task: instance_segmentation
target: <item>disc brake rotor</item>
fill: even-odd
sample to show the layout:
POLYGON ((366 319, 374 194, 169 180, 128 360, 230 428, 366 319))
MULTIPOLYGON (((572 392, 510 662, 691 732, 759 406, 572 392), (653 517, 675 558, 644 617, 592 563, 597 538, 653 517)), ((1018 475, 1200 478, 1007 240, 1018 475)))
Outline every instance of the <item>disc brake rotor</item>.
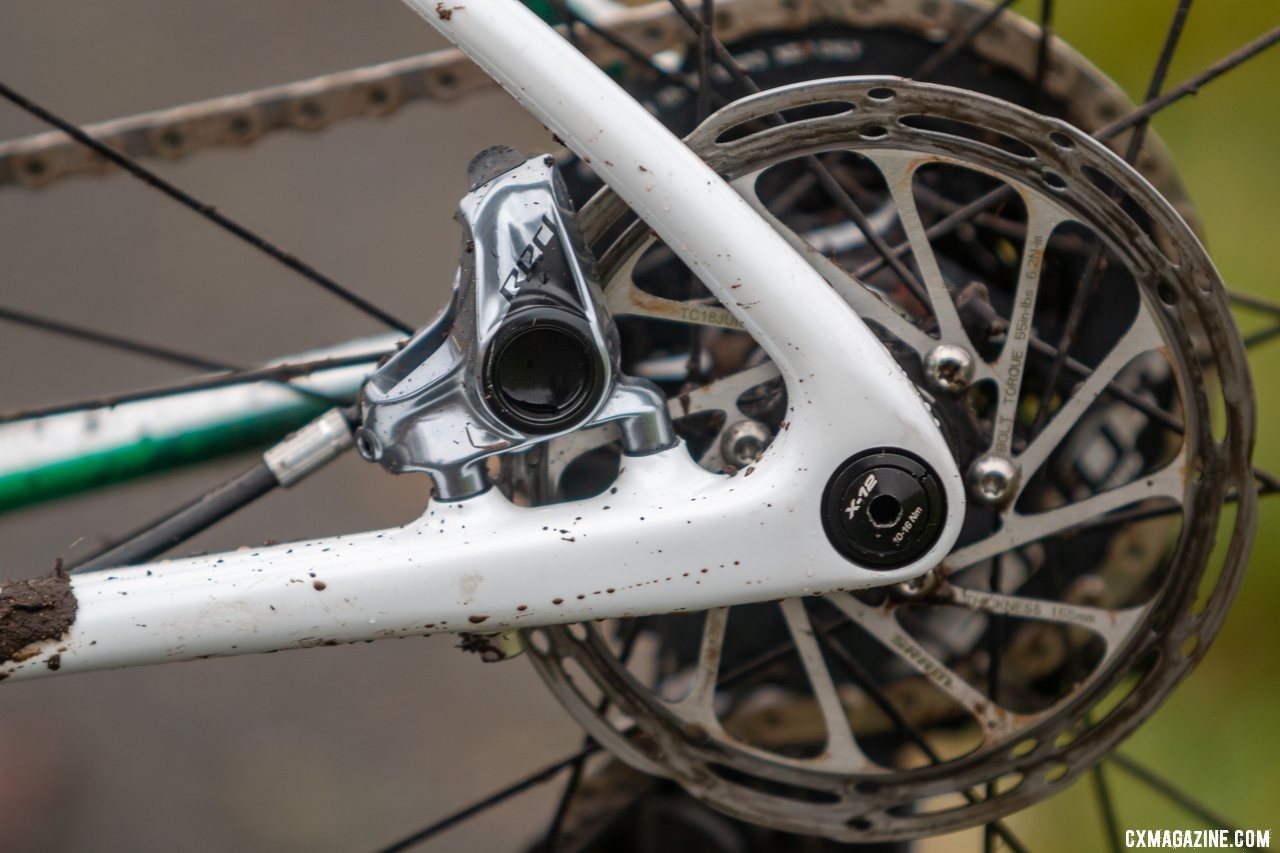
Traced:
MULTIPOLYGON (((633 767, 674 779, 702 801, 748 822, 851 841, 917 837, 982 824, 1063 788, 1142 722, 1201 657, 1224 617, 1242 570, 1255 515, 1250 467, 1254 412, 1247 368, 1217 273, 1194 235, 1165 199, 1117 157, 1071 126, 971 92, 889 78, 845 78, 789 86, 725 107, 690 137, 690 144, 786 234, 883 340, 929 400, 972 488, 959 546, 922 585, 872 593, 823 590, 812 598, 615 623, 536 629, 524 637, 530 658, 559 699, 597 740, 633 767), (855 198, 887 245, 908 244, 897 266, 883 264, 862 234, 832 214, 806 158, 817 157, 855 198), (947 231, 947 216, 967 207, 982 211, 947 231)), ((767 359, 722 307, 707 299, 670 301, 646 283, 646 268, 672 263, 648 230, 606 191, 583 210, 584 231, 606 243, 600 268, 614 314, 664 317, 716 329, 704 385, 672 396, 672 415, 705 465, 748 477, 770 435, 785 428, 785 390, 767 359)), ((607 450, 608 432, 576 435, 553 450, 542 471, 557 474, 607 450)))

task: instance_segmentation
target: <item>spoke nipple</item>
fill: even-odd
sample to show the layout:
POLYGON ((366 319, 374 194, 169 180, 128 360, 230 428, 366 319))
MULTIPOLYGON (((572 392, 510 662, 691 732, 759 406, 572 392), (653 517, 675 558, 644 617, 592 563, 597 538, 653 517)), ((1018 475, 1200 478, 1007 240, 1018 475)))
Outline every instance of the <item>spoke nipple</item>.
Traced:
POLYGON ((1021 475, 1017 464, 1007 457, 1000 454, 990 453, 974 461, 969 470, 967 479, 970 490, 975 499, 989 506, 1001 506, 1013 498, 1021 475))
POLYGON ((924 358, 924 372, 928 382, 936 389, 954 394, 964 391, 972 382, 974 374, 974 358, 965 347, 952 344, 940 344, 929 351, 924 358))

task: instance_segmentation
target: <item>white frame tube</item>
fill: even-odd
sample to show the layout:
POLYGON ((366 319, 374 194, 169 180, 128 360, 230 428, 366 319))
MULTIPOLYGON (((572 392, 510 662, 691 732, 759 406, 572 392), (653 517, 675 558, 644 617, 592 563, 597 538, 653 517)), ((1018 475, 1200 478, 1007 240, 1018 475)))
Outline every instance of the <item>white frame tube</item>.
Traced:
POLYGON ((918 576, 940 562, 956 540, 965 504, 961 478, 940 433, 914 387, 856 314, 786 241, 700 159, 601 71, 516 0, 470 0, 446 6, 431 0, 406 1, 465 51, 587 162, 671 247, 772 356, 788 385, 789 421, 750 476, 713 475, 696 466, 683 448, 627 461, 616 487, 598 498, 532 509, 512 506, 494 491, 459 504, 433 504, 421 519, 403 528, 76 576, 71 586, 80 610, 65 636, 35 643, 16 660, 0 663, 0 675, 21 678, 49 674, 53 654, 63 672, 445 631, 480 631, 717 606, 898 582, 918 576), (923 458, 940 475, 948 505, 944 529, 934 547, 912 564, 877 572, 851 563, 833 550, 822 529, 819 501, 829 477, 848 456, 882 446, 905 448, 923 458))

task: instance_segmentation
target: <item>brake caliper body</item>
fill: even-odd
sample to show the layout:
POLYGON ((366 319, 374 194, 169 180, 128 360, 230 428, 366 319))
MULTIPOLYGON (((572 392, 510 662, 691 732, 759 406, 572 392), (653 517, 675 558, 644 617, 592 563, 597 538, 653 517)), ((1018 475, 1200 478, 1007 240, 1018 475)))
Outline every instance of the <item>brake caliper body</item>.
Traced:
POLYGON ((431 475, 439 499, 460 500, 481 493, 490 486, 482 463, 490 456, 521 451, 560 435, 608 422, 618 423, 625 452, 636 456, 664 450, 675 444, 663 394, 649 382, 620 374, 616 326, 606 310, 592 255, 584 244, 567 191, 549 155, 525 159, 511 148, 499 146, 480 152, 468 168, 471 188, 458 207, 464 231, 463 251, 450 305, 434 323, 423 329, 369 379, 362 396, 363 424, 355 436, 360 453, 393 473, 419 471, 431 475))

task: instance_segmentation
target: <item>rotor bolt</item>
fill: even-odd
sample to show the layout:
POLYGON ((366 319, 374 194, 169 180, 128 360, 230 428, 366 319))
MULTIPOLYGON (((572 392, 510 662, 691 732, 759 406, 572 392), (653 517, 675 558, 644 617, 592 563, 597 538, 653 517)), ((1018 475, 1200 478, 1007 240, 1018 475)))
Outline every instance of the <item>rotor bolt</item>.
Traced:
POLYGON ((935 591, 943 581, 943 573, 935 566, 923 575, 898 584, 888 590, 896 597, 907 601, 923 599, 935 591))
POLYGON ((740 468, 755 462, 763 452, 773 435, 768 426, 756 420, 745 419, 734 423, 725 429, 721 441, 722 455, 727 464, 740 468))
POLYGON ((927 381, 936 389, 952 393, 958 393, 964 390, 971 384, 974 374, 974 358, 964 347, 951 344, 940 344, 929 351, 924 358, 924 370, 927 381))
POLYGON ((1002 505, 1013 497, 1019 478, 1019 468, 1009 457, 992 453, 975 460, 968 472, 968 482, 972 495, 979 501, 990 506, 1002 505))

